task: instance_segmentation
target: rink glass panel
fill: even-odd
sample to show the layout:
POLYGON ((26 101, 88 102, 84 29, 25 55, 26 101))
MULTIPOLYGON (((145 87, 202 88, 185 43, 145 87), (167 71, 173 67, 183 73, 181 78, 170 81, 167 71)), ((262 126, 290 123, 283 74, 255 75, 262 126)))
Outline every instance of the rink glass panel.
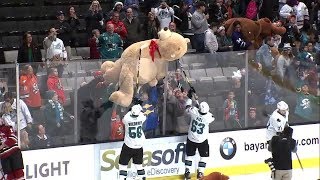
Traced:
MULTIPOLYGON (((315 95, 309 100, 312 111, 310 118, 302 117, 296 114, 297 99, 301 98, 295 88, 297 83, 297 76, 291 78, 285 83, 279 81, 276 76, 271 78, 256 71, 252 62, 255 58, 256 51, 248 51, 246 52, 222 52, 214 54, 187 54, 178 61, 170 62, 167 66, 168 74, 163 80, 159 80, 156 90, 156 96, 150 94, 152 88, 147 85, 142 86, 139 92, 136 96, 143 99, 147 93, 149 103, 144 103, 146 115, 152 114, 159 122, 145 133, 147 138, 182 135, 187 134, 190 118, 183 112, 186 91, 190 88, 183 71, 185 72, 190 84, 195 88, 199 103, 206 100, 210 107, 210 111, 216 119, 210 126, 210 132, 229 131, 235 130, 261 128, 265 127, 269 116, 276 108, 275 102, 283 100, 289 104, 290 111, 289 124, 305 124, 319 122, 319 101, 315 95), (226 123, 227 116, 233 113, 225 109, 232 104, 225 102, 231 90, 234 94, 235 107, 237 119, 228 119, 230 123, 226 123), (269 87, 276 97, 273 103, 266 98, 269 87), (250 120, 250 113, 254 108, 256 115, 255 121, 250 120), (240 75, 236 72, 241 69, 240 75), (180 77, 178 82, 175 77, 180 77), (185 92, 180 92, 182 87, 185 92)), ((42 64, 32 64, 37 70, 38 85, 42 100, 42 107, 34 113, 32 129, 28 129, 29 147, 25 149, 49 148, 63 146, 120 141, 112 132, 112 124, 114 119, 122 119, 129 109, 115 105, 104 110, 95 108, 90 112, 84 112, 91 102, 96 107, 108 102, 108 98, 117 88, 114 83, 106 87, 99 88, 95 86, 101 79, 93 73, 100 69, 102 60, 91 60, 89 61, 70 61, 64 66, 62 76, 60 80, 63 87, 66 101, 63 105, 64 112, 64 126, 62 131, 52 131, 48 134, 49 129, 45 109, 48 100, 47 95, 47 67, 42 64), (44 125, 50 141, 50 146, 33 146, 37 137, 39 124, 44 125), (70 119, 70 115, 74 116, 74 120, 70 119)), ((1 78, 3 82, 7 82, 10 91, 16 92, 15 65, 2 65, 1 72, 1 78)), ((121 130, 113 127, 113 131, 121 130)))

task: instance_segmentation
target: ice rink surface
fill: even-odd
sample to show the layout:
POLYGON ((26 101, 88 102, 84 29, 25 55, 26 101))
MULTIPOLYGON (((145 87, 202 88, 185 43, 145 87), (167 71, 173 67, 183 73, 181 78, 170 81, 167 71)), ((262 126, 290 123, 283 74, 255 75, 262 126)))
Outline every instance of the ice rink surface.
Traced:
MULTIPOLYGON (((293 175, 292 180, 318 180, 320 177, 320 170, 316 168, 307 168, 309 169, 304 169, 304 171, 303 171, 300 169, 296 169, 293 171, 293 175), (316 175, 315 172, 318 172, 316 175)), ((232 177, 231 175, 230 180, 271 180, 270 173, 258 173, 260 174, 245 175, 232 177)))

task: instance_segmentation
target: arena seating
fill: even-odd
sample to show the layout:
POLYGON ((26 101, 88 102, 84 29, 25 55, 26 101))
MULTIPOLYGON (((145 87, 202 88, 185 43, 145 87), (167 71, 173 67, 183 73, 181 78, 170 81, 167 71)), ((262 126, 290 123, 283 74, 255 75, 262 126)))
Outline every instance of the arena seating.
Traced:
MULTIPOLYGON (((79 47, 86 47, 88 39, 87 34, 85 30, 85 23, 84 18, 86 14, 91 3, 91 0, 60 0, 56 1, 46 0, 2 0, 0 3, 0 55, 1 53, 0 59, 3 59, 3 51, 9 51, 18 49, 22 42, 21 38, 24 33, 28 31, 32 33, 33 37, 33 41, 41 47, 42 47, 42 42, 45 36, 46 36, 46 32, 52 24, 56 22, 56 12, 61 10, 65 12, 70 5, 74 6, 79 18, 80 22, 80 27, 78 32, 79 42, 79 47)), ((104 11, 109 11, 113 6, 113 1, 105 0, 99 1, 104 11)), ((89 51, 80 50, 80 53, 84 60, 89 57, 89 51)), ((5 59, 4 63, 13 63, 12 59, 7 60, 5 59)))

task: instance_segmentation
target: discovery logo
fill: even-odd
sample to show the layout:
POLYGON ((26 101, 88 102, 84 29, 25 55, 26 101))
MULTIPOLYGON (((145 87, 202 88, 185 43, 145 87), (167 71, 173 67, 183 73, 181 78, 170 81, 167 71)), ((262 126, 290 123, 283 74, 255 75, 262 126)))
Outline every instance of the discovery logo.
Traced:
POLYGON ((228 160, 232 159, 235 155, 237 150, 237 147, 235 142, 232 138, 228 137, 224 139, 223 140, 220 145, 220 153, 223 158, 227 160, 228 160))

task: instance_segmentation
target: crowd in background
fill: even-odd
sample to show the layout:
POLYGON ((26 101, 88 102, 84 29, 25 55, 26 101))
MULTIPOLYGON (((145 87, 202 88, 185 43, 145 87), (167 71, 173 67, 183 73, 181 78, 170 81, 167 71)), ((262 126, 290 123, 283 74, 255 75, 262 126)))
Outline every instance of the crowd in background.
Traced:
MULTIPOLYGON (((225 21, 234 17, 243 17, 254 20, 266 17, 278 25, 286 28, 286 33, 281 36, 276 34, 265 37, 262 45, 251 54, 250 67, 247 72, 243 71, 244 66, 239 66, 232 79, 232 88, 223 94, 224 100, 221 109, 224 129, 234 129, 245 126, 244 113, 246 107, 248 112, 248 127, 254 127, 265 126, 267 117, 272 111, 279 100, 284 100, 289 97, 283 89, 291 90, 297 95, 290 111, 292 121, 301 122, 319 121, 317 114, 319 106, 317 97, 319 89, 318 77, 320 57, 320 1, 278 0, 211 0, 194 2, 190 0, 179 1, 175 0, 147 1, 142 2, 125 0, 124 2, 115 2, 113 9, 102 9, 98 1, 92 1, 85 18, 86 28, 91 59, 115 59, 120 57, 124 49, 134 43, 143 40, 157 38, 157 32, 166 26, 171 30, 191 39, 191 46, 198 53, 209 53, 214 56, 217 52, 238 51, 247 50, 255 42, 247 42, 241 32, 241 25, 238 21, 233 24, 233 32, 230 37, 226 34, 225 21), (244 106, 244 95, 245 73, 249 73, 248 80, 248 107, 244 106), (270 48, 276 48, 279 53, 273 53, 270 48), (144 12, 139 6, 144 4, 144 12)), ((112 123, 110 109, 116 109, 120 120, 126 110, 108 103, 106 94, 109 94, 117 88, 113 85, 106 87, 97 86, 101 80, 101 74, 96 74, 94 78, 90 83, 81 85, 78 91, 78 104, 72 104, 78 107, 78 120, 65 109, 65 93, 61 78, 66 65, 71 57, 71 47, 77 46, 77 30, 80 24, 77 14, 77 10, 72 5, 67 12, 57 11, 57 21, 48 31, 48 35, 43 42, 45 53, 43 60, 40 52, 40 48, 33 43, 31 33, 25 33, 18 55, 18 63, 28 63, 39 62, 42 67, 46 67, 47 75, 47 86, 45 94, 39 91, 37 75, 38 66, 33 64, 21 67, 20 86, 20 123, 21 141, 23 149, 49 147, 54 143, 63 144, 63 137, 70 132, 74 120, 80 121, 80 140, 85 143, 92 142, 97 142, 98 119, 107 119, 107 123, 112 123), (62 138, 56 138, 52 141, 51 136, 57 136, 62 138)), ((188 129, 188 117, 185 116, 184 107, 189 87, 181 68, 176 67, 168 76, 165 81, 161 82, 155 87, 143 87, 137 97, 143 101, 142 106, 147 117, 147 121, 144 128, 147 137, 155 137, 162 134, 162 120, 166 119, 165 135, 172 135, 186 133, 188 129), (163 106, 165 89, 166 93, 166 106, 163 106), (166 114, 161 113, 165 110, 166 114)), ((0 105, 1 117, 11 122, 14 127, 17 121, 15 111, 15 97, 10 91, 3 95, 3 101, 0 105)), ((220 68, 228 66, 228 58, 222 57, 219 63, 220 68)), ((104 140, 109 140, 112 129, 105 132, 104 140)))

